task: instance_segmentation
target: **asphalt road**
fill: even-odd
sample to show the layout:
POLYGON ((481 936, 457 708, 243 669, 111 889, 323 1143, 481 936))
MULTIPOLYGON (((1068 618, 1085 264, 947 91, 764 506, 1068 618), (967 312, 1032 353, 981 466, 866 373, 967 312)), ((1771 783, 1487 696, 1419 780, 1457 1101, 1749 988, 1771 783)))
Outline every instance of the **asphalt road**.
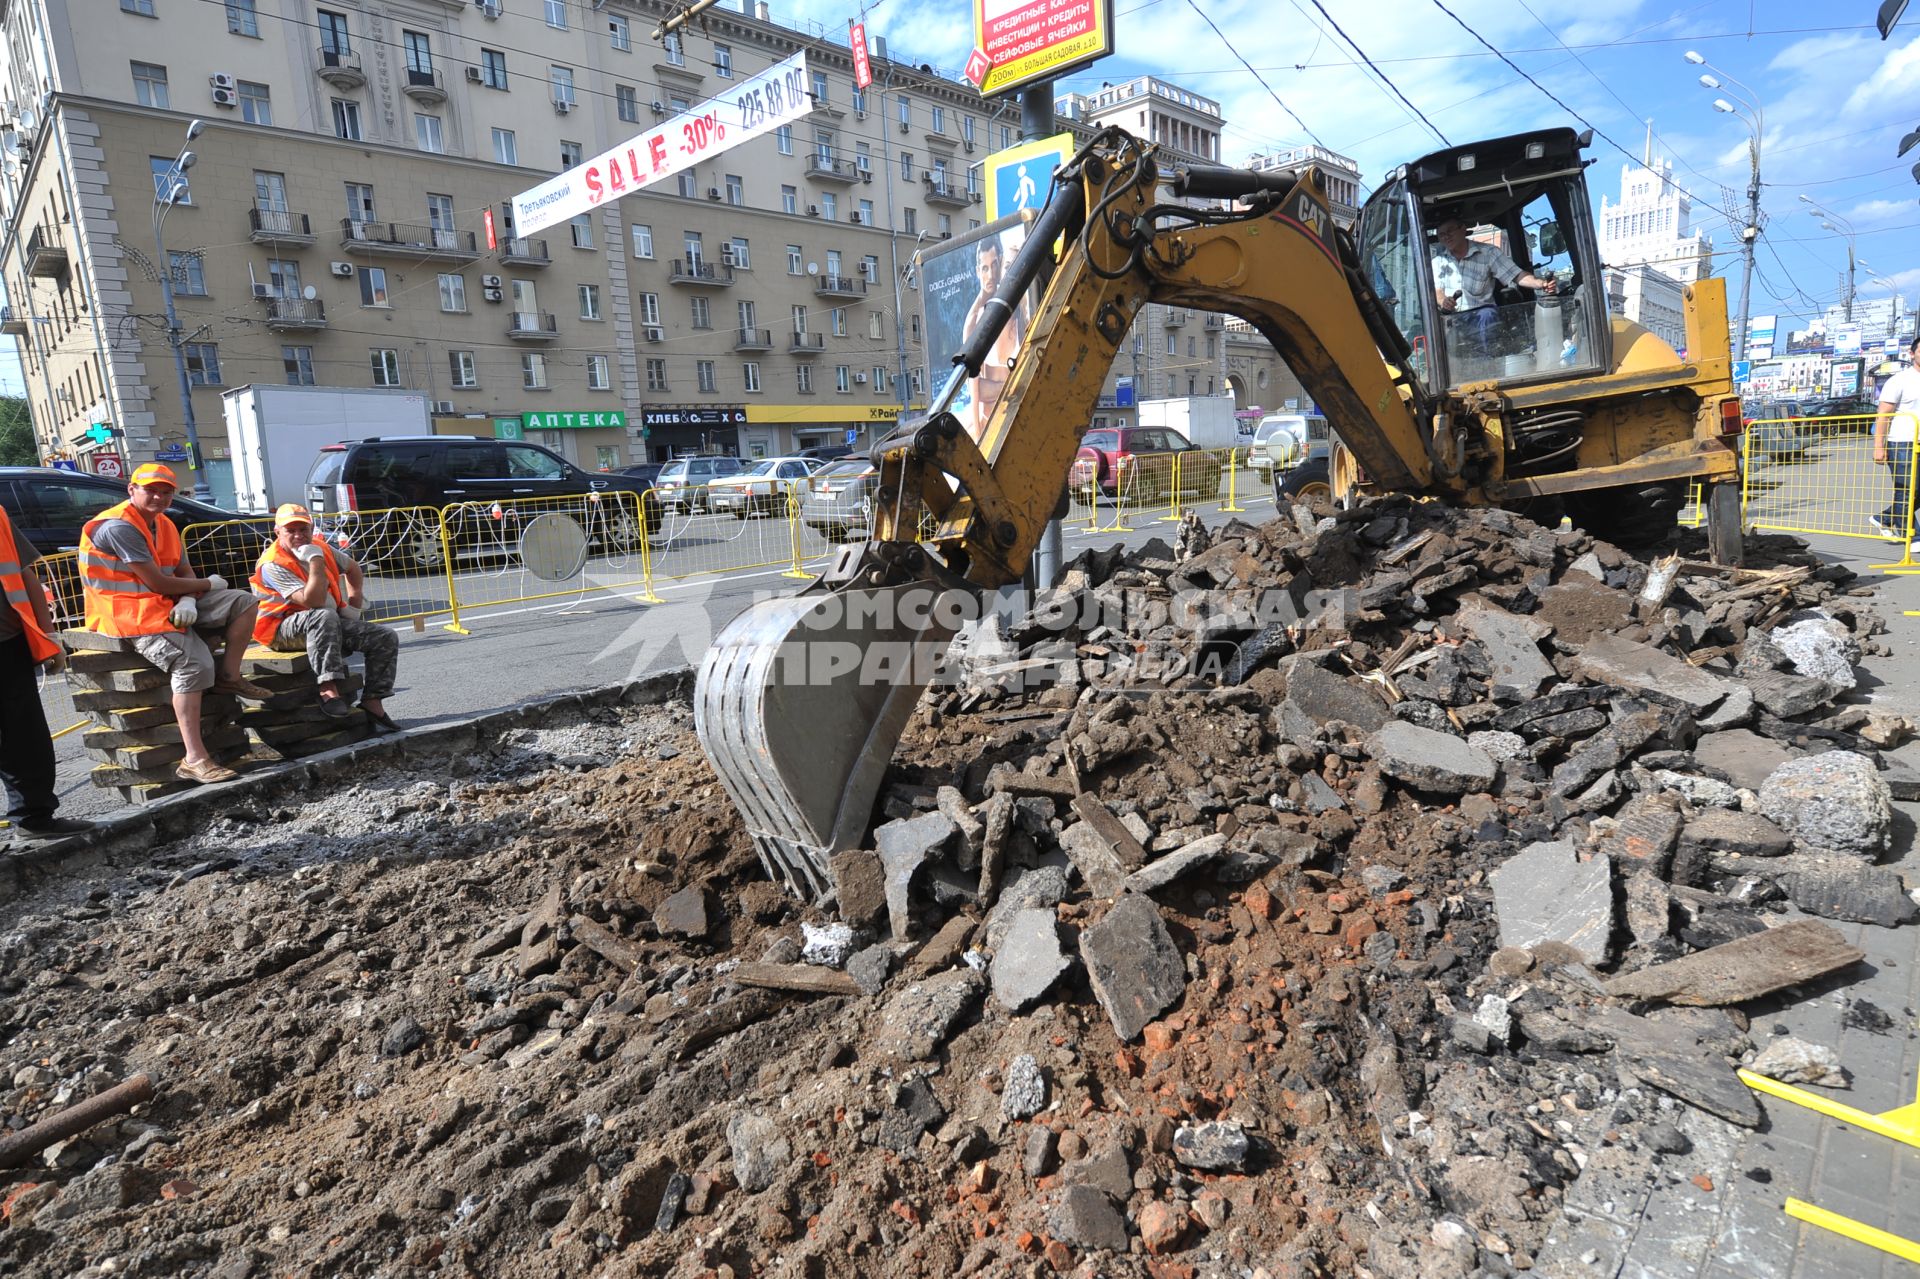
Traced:
MULTIPOLYGON (((546 583, 517 565, 489 564, 455 575, 465 636, 446 630, 444 611, 415 625, 395 623, 401 638, 398 689, 388 704, 391 714, 408 726, 426 726, 510 707, 546 695, 618 682, 698 662, 713 634, 756 599, 791 592, 805 583, 783 575, 793 564, 792 534, 786 521, 699 515, 670 525, 667 547, 650 552, 645 566, 637 555, 590 560, 583 579, 546 583), (657 604, 643 600, 648 568, 657 604)), ((93 787, 77 728, 56 740, 63 814, 101 817, 121 807, 117 792, 93 787)), ((429 575, 369 578, 369 602, 384 614, 446 607, 446 579, 429 575)), ((1156 536, 1172 540, 1173 524, 1131 516, 1132 532, 1093 532, 1083 507, 1065 529, 1068 558, 1089 546, 1139 545, 1156 536)), ((85 719, 73 709, 64 681, 54 676, 41 689, 49 723, 56 733, 85 719)), ((801 564, 819 570, 830 547, 816 535, 805 533, 800 550, 801 564)), ((1239 498, 1248 521, 1265 521, 1273 511, 1271 495, 1239 498)), ((1195 507, 1212 526, 1237 518, 1212 501, 1195 507)))

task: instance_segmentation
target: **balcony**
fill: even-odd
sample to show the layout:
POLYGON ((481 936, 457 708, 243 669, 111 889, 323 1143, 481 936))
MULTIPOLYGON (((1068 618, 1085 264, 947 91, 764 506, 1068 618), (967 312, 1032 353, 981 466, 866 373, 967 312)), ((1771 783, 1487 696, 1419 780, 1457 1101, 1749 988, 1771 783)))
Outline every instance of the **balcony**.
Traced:
POLYGON ((353 90, 364 86, 367 80, 359 55, 350 49, 336 49, 323 47, 318 52, 319 60, 316 70, 317 74, 331 86, 344 90, 353 90))
POLYGON ((480 256, 474 232, 422 226, 354 220, 342 219, 342 248, 347 252, 361 254, 394 254, 419 259, 471 262, 480 256))
POLYGON ((862 180, 861 171, 851 159, 824 156, 816 152, 807 157, 806 175, 811 179, 851 185, 862 180))
POLYGON ((789 354, 799 356, 813 356, 824 352, 824 335, 815 333, 795 331, 790 336, 789 354))
POLYGON ((1170 308, 1164 314, 1164 325, 1168 328, 1183 327, 1187 322, 1190 314, 1187 310, 1170 308))
POLYGON ((284 210, 256 208, 249 210, 250 240, 256 244, 296 247, 312 246, 316 241, 308 215, 284 210))
POLYGON ((698 260, 675 259, 671 261, 668 284, 713 287, 730 287, 735 283, 733 268, 698 260))
POLYGON ((323 302, 299 297, 268 297, 266 301, 266 328, 277 331, 325 329, 327 325, 323 302))
POLYGON ((551 263, 546 239, 528 238, 514 238, 500 242, 499 261, 505 265, 544 267, 551 263))
POLYGON ((963 187, 953 183, 938 180, 930 175, 924 179, 926 202, 931 205, 942 205, 955 208, 968 208, 980 198, 963 187))
POLYGON ((1204 320, 1204 327, 1209 330, 1219 330, 1225 327, 1226 316, 1216 313, 1209 313, 1204 320))
POLYGON ((36 227, 30 235, 27 248, 27 271, 31 276, 57 278, 63 277, 68 273, 69 261, 67 250, 50 236, 44 227, 36 227))
POLYGON ((15 336, 23 336, 30 330, 26 316, 10 306, 0 307, 0 334, 15 336))
POLYGON ((733 348, 737 351, 771 351, 774 345, 771 330, 763 328, 740 328, 733 348))
POLYGON ((858 300, 867 296, 868 284, 864 278, 833 275, 822 275, 815 280, 815 295, 824 298, 858 300))
POLYGON ((516 340, 535 342, 551 342, 558 339, 557 320, 552 312, 512 312, 509 318, 508 336, 516 340))
POLYGON ((449 96, 438 72, 430 68, 420 69, 409 67, 404 73, 405 78, 401 88, 406 95, 423 104, 432 105, 445 102, 449 96))

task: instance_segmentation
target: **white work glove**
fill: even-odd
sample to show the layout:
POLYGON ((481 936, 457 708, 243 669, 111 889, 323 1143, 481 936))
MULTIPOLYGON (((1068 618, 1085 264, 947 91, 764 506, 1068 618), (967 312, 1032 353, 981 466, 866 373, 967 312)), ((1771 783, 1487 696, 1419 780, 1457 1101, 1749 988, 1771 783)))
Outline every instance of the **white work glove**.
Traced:
POLYGON ((318 543, 310 542, 294 550, 295 557, 304 562, 309 563, 322 557, 324 553, 323 549, 318 543))
POLYGON ((228 583, 225 578, 217 574, 209 574, 206 579, 209 583, 209 589, 215 591, 228 589, 228 583))
POLYGON ((360 621, 363 616, 363 609, 353 605, 340 605, 336 611, 343 620, 350 621, 360 621))
POLYGON ((198 613, 196 601, 190 596, 177 597, 176 602, 169 615, 170 623, 183 630, 188 629, 197 621, 198 613))

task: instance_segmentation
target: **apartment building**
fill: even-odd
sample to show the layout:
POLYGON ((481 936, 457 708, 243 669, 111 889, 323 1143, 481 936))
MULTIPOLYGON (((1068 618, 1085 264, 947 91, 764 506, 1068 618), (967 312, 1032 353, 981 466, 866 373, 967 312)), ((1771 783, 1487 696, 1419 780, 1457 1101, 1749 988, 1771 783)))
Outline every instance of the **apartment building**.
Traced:
POLYGON ((980 224, 980 160, 1019 139, 1017 105, 983 102, 969 85, 874 54, 874 86, 857 93, 845 41, 777 25, 766 8, 717 10, 664 44, 648 36, 673 7, 655 0, 88 0, 0 0, 6 129, 0 267, 8 297, 0 328, 19 344, 38 435, 47 454, 85 454, 90 424, 110 423, 131 463, 178 453, 186 433, 160 280, 170 275, 193 410, 212 476, 225 455, 220 392, 252 382, 411 388, 482 433, 524 433, 590 469, 703 448, 764 455, 863 434, 921 398, 918 306, 905 270, 916 243, 980 224), (515 235, 510 197, 803 49, 807 52, 815 109, 802 123, 733 148, 670 181, 535 236, 515 235), (195 118, 205 122, 181 185, 166 177, 195 118))

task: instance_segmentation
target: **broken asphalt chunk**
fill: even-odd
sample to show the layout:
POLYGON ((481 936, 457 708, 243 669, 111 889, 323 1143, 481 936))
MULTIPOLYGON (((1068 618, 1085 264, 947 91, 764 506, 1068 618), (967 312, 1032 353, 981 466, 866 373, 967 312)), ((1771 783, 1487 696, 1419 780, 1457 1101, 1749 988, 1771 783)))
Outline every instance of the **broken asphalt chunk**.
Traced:
POLYGON ((1530 948, 1543 941, 1561 942, 1574 948, 1590 963, 1604 962, 1613 921, 1613 899, 1609 861, 1600 856, 1580 863, 1570 842, 1542 842, 1533 844, 1501 865, 1491 876, 1502 947, 1530 948))
POLYGON ((1814 920, 1802 920, 1740 938, 1684 957, 1612 978, 1604 983, 1607 991, 1617 997, 1698 1006, 1733 1005, 1836 972, 1864 958, 1864 952, 1848 943, 1834 927, 1814 920))
POLYGON ((1146 1025, 1181 1000, 1185 991, 1185 967, 1155 904, 1144 896, 1127 895, 1117 902, 1104 918, 1082 931, 1079 948, 1095 995, 1123 1043, 1137 1039, 1146 1025))

